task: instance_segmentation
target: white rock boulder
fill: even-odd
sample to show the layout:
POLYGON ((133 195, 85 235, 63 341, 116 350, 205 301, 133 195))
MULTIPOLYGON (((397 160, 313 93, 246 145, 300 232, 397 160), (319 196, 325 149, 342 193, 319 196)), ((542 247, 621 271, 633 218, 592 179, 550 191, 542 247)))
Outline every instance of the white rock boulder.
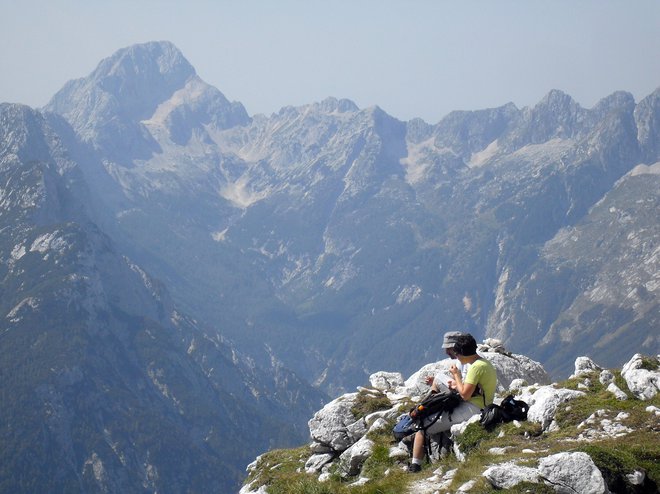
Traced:
POLYGON ((341 472, 346 476, 353 476, 359 474, 363 463, 372 454, 374 445, 373 441, 364 437, 363 437, 340 455, 339 462, 341 472))
POLYGON ((618 387, 614 382, 610 382, 607 388, 607 390, 615 396, 617 400, 622 401, 624 401, 628 399, 628 397, 625 392, 618 387))
POLYGON ((368 378, 372 387, 381 391, 391 391, 404 384, 404 380, 402 374, 398 372, 387 372, 381 371, 373 374, 368 378))
POLYGON ((552 423, 559 405, 586 394, 581 391, 572 390, 561 388, 556 388, 552 386, 543 386, 530 395, 528 391, 523 392, 521 396, 516 398, 526 402, 529 406, 527 420, 541 424, 543 430, 547 430, 552 423))
POLYGON ((630 361, 625 364, 622 369, 621 374, 631 392, 638 398, 642 400, 648 400, 654 397, 660 391, 660 366, 659 359, 654 357, 645 359, 642 355, 638 353, 633 356, 630 361), (650 369, 646 368, 649 361, 654 362, 654 368, 650 369))
POLYGON ((330 454, 315 454, 310 457, 305 464, 305 471, 308 473, 313 473, 320 472, 325 465, 329 463, 334 459, 334 455, 330 454))
POLYGON ((502 353, 495 351, 489 352, 480 352, 480 355, 491 362, 497 371, 498 381, 498 391, 503 392, 509 389, 512 382, 519 378, 529 383, 547 384, 551 382, 550 377, 540 363, 522 355, 502 353))
POLYGON ((357 429, 366 431, 366 424, 361 427, 353 425, 357 422, 351 410, 355 404, 357 399, 358 393, 348 393, 328 403, 319 411, 315 413, 308 423, 311 437, 313 442, 329 447, 333 450, 339 452, 343 451, 350 447, 356 440, 357 429))
POLYGON ((599 380, 601 384, 605 385, 609 385, 610 383, 614 382, 615 377, 613 373, 609 370, 606 369, 602 370, 599 376, 599 380))
POLYGON ((536 483, 540 482, 539 473, 537 469, 529 467, 519 466, 512 462, 508 462, 493 466, 484 471, 483 476, 497 489, 510 489, 522 482, 529 482, 536 483))
POLYGON ((553 455, 539 460, 538 470, 540 474, 548 484, 552 485, 556 492, 564 494, 604 494, 609 492, 603 476, 588 454, 581 452, 566 452, 553 455))
POLYGON ((599 372, 603 369, 595 363, 591 358, 584 356, 576 358, 574 365, 574 373, 569 377, 573 378, 577 378, 586 376, 594 372, 599 372))

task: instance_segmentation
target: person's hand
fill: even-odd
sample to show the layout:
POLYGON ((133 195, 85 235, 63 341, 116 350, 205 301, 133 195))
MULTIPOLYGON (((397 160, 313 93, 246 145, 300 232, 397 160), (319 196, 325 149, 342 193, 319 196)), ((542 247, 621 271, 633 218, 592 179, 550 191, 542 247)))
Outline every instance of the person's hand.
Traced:
POLYGON ((449 371, 451 374, 451 375, 455 377, 457 375, 461 373, 455 364, 452 364, 450 367, 449 371))
POLYGON ((434 380, 434 376, 427 376, 425 379, 425 383, 430 386, 433 384, 434 380))
POLYGON ((447 385, 450 390, 458 389, 457 388, 456 381, 452 379, 451 379, 447 381, 447 385))

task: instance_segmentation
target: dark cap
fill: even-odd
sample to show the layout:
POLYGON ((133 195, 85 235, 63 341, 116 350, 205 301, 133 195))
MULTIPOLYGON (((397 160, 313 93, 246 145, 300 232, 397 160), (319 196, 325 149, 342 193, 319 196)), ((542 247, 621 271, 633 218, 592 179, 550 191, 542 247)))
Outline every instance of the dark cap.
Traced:
POLYGON ((457 341, 457 337, 458 337, 464 334, 463 333, 455 331, 451 331, 444 334, 442 348, 446 349, 447 348, 452 348, 456 345, 457 341))

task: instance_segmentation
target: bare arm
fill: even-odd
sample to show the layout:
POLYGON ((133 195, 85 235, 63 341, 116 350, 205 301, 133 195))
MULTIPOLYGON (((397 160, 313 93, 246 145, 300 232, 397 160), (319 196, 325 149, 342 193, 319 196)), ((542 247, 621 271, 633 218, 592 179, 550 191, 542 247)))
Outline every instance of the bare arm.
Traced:
POLYGON ((454 378, 455 384, 455 388, 459 393, 462 399, 468 401, 472 396, 476 387, 476 384, 466 383, 463 382, 461 373, 455 365, 451 365, 450 372, 454 378))

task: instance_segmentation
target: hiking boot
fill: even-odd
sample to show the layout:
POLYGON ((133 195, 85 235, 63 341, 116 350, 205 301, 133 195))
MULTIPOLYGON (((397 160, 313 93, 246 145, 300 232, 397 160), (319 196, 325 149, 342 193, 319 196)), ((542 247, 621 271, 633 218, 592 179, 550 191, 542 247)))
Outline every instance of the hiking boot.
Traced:
POLYGON ((412 463, 408 466, 407 472, 408 470, 408 473, 416 473, 421 471, 421 465, 412 463))

